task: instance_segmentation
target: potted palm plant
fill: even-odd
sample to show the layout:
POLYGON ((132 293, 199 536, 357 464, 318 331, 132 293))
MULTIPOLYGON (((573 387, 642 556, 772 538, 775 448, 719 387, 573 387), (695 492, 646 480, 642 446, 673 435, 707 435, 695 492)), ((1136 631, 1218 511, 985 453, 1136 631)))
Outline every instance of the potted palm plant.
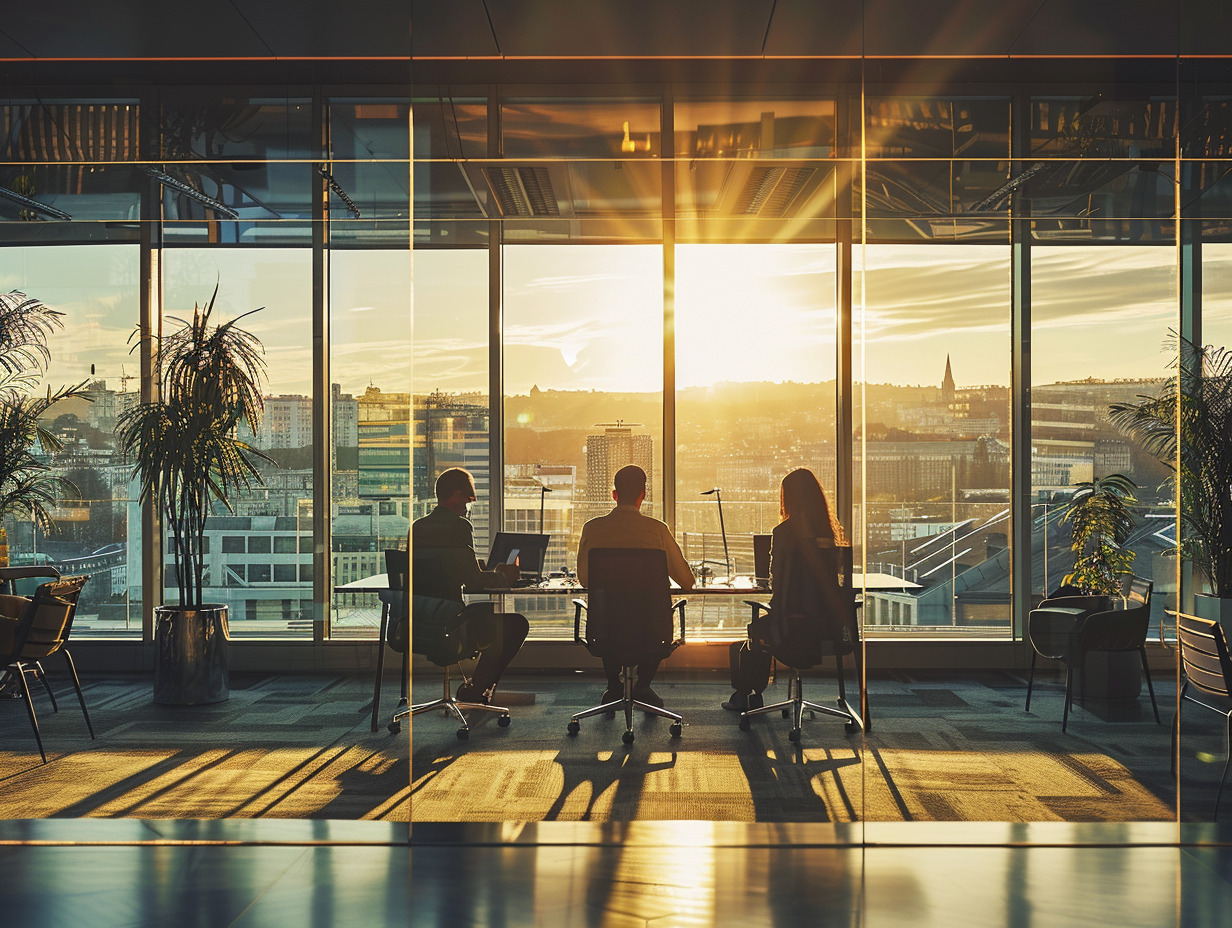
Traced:
POLYGON ((1232 623, 1232 353, 1225 347, 1198 346, 1180 337, 1173 367, 1178 374, 1167 381, 1156 396, 1142 396, 1138 402, 1112 404, 1109 418, 1172 471, 1169 479, 1180 503, 1181 530, 1178 548, 1204 582, 1208 592, 1195 596, 1195 611, 1202 616, 1232 623))
POLYGON ((255 309, 223 324, 212 321, 218 286, 205 307, 195 307, 192 319, 171 319, 180 327, 162 337, 157 347, 158 397, 124 412, 117 425, 120 444, 134 462, 134 476, 140 479, 140 500, 155 504, 170 534, 179 601, 155 608, 154 701, 175 704, 205 704, 228 699, 228 610, 226 604, 204 603, 206 520, 217 503, 232 512, 234 495, 263 482, 255 461, 269 458, 238 437, 238 426, 244 422, 253 434, 259 429, 264 406, 262 390, 266 376, 264 350, 259 339, 239 325, 255 309))
POLYGON ((1074 558, 1073 570, 1063 578, 1063 584, 1075 587, 1089 594, 1115 595, 1120 592, 1123 578, 1132 573, 1135 553, 1124 547, 1135 524, 1135 517, 1130 507, 1137 501, 1134 495, 1136 484, 1127 476, 1116 473, 1075 484, 1076 489, 1061 517, 1061 522, 1071 526, 1071 548, 1074 558))
POLYGON ((51 358, 48 337, 63 325, 63 314, 37 299, 15 290, 0 295, 0 518, 29 519, 37 531, 50 532, 55 528, 50 509, 57 501, 78 496, 76 485, 53 470, 46 458, 61 447, 59 440, 41 424, 51 407, 63 399, 89 396, 84 383, 38 393, 32 391, 46 371, 51 358))

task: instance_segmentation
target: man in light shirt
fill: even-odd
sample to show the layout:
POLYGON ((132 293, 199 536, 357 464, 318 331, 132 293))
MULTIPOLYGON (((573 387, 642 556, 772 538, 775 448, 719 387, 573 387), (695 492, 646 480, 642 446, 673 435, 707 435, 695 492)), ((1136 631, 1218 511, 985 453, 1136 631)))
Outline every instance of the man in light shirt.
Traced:
MULTIPOLYGON (((593 548, 649 548, 665 550, 669 577, 685 591, 694 587, 694 577, 667 524, 639 512, 646 495, 647 474, 637 465, 627 465, 615 473, 613 497, 616 502, 615 508, 606 515, 588 520, 582 528, 578 556, 578 578, 583 587, 587 585, 589 551, 593 548)), ((637 663, 637 679, 633 694, 634 698, 652 705, 663 707, 662 699, 649 687, 659 666, 659 659, 648 658, 637 663)), ((620 663, 604 656, 603 663, 607 681, 607 690, 603 696, 603 703, 618 698, 622 688, 620 663)))

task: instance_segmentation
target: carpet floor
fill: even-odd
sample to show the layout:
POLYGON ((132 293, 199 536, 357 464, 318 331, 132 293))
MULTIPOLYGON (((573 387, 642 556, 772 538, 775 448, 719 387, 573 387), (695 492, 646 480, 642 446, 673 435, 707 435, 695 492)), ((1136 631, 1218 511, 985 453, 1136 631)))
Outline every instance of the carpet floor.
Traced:
MULTIPOLYGON (((1146 821, 1174 819, 1177 793, 1170 771, 1168 726, 1175 694, 1171 680, 1156 681, 1163 725, 1155 725, 1147 698, 1076 703, 1067 734, 1060 733, 1061 691, 1057 678, 1043 678, 1029 714, 1022 710, 1026 682, 1016 674, 988 672, 961 675, 885 673, 870 681, 873 733, 847 735, 839 719, 806 717, 800 746, 788 742, 788 721, 774 713, 754 720, 746 733, 719 704, 729 692, 716 675, 665 678, 655 685, 669 707, 685 715, 683 738, 671 739, 667 721, 635 715, 636 741, 627 748, 620 742, 624 719, 587 718, 576 737, 565 733, 570 715, 598 701, 602 685, 594 676, 519 676, 505 682, 514 723, 503 730, 492 716, 474 719, 470 739, 457 740, 455 723, 435 712, 416 717, 411 735, 369 732, 371 681, 365 677, 233 674, 231 700, 212 707, 163 707, 152 703, 149 677, 106 676, 84 681, 97 740, 90 740, 71 688, 56 687, 60 710, 52 714, 45 694, 35 696, 49 764, 41 764, 21 700, 0 700, 0 818, 84 817, 381 819, 406 821, 695 820, 758 822, 943 821, 1146 821)), ((1221 724, 1214 713, 1187 714, 1182 756, 1183 818, 1208 819, 1224 757, 1221 724)), ((805 697, 830 705, 835 695, 833 680, 805 680, 805 697)), ((438 682, 417 679, 413 695, 423 701, 439 694, 438 682)), ((396 702, 396 683, 389 680, 383 697, 388 712, 396 702)), ((781 700, 786 686, 779 681, 766 695, 781 700)))

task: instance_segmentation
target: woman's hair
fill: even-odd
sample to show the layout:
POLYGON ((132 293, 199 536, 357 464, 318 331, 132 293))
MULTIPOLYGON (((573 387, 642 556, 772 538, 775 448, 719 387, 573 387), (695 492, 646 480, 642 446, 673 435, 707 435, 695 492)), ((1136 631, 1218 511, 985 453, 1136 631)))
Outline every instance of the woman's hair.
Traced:
POLYGON ((804 534, 815 537, 830 537, 836 545, 846 544, 844 532, 822 487, 813 473, 805 468, 798 468, 787 474, 782 480, 780 490, 780 514, 783 521, 789 518, 800 521, 804 534))

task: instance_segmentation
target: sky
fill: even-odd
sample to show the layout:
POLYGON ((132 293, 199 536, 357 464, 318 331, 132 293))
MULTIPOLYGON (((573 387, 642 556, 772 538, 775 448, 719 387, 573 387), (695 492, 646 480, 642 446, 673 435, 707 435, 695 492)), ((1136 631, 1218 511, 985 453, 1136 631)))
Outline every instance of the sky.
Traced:
MULTIPOLYGON (((663 386, 662 255, 658 246, 510 246, 504 250, 506 393, 553 389, 657 391, 663 386)), ((834 248, 814 245, 682 245, 677 247, 676 370, 680 388, 725 381, 816 382, 834 377, 834 248)), ((389 392, 409 389, 413 357, 416 389, 487 390, 487 259, 485 251, 416 251, 412 260, 405 251, 337 252, 331 260, 332 379, 354 394, 372 383, 389 392), (406 320, 414 299, 414 339, 406 320)), ((1010 371, 1009 252, 1004 246, 870 246, 856 252, 855 376, 877 383, 939 384, 949 354, 957 385, 1008 384, 1010 371)), ((1168 368, 1162 345, 1175 320, 1175 249, 1143 246, 1037 247, 1033 253, 1034 382, 1163 376, 1168 368)), ((90 365, 114 387, 139 371, 128 341, 137 320, 139 273, 136 246, 9 247, 0 252, 0 286, 36 295, 65 313, 66 327, 54 336, 51 383, 77 382, 90 376, 90 365)), ((222 319, 262 306, 245 324, 266 344, 272 394, 311 391, 310 258, 304 249, 175 249, 166 251, 165 296, 168 315, 186 315, 219 284, 217 311, 222 319)), ((1206 245, 1204 249, 1206 342, 1225 343, 1232 339, 1232 245, 1206 245)))

